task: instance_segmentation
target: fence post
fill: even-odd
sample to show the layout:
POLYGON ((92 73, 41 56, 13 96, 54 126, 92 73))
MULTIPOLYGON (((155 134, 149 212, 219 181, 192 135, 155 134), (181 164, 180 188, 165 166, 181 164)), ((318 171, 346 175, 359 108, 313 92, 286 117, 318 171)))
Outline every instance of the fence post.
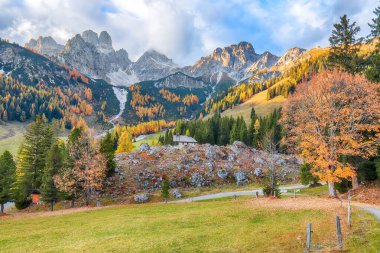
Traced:
POLYGON ((311 231, 312 233, 311 229, 311 225, 312 226, 310 222, 307 226, 307 230, 306 245, 307 249, 310 249, 311 245, 311 231))
POLYGON ((256 193, 256 198, 259 198, 259 194, 257 190, 256 192, 255 195, 256 193))
POLYGON ((336 227, 337 231, 338 245, 339 249, 342 249, 343 245, 342 238, 341 226, 340 222, 340 218, 338 215, 336 218, 336 227))
POLYGON ((351 210, 350 201, 351 197, 350 192, 349 190, 348 197, 348 212, 347 216, 348 214, 347 220, 349 229, 350 227, 351 229, 351 210))

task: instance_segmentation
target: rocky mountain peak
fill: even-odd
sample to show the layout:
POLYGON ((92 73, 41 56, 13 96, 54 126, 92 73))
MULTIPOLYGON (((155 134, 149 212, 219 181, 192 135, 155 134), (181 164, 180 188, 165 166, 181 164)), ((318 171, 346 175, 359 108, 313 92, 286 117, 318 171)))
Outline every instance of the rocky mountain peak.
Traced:
POLYGON ((288 50, 287 51, 278 61, 276 64, 276 66, 280 67, 289 65, 293 63, 294 63, 295 60, 303 54, 306 50, 298 47, 295 47, 288 50))
POLYGON ((94 46, 99 52, 104 53, 109 53, 114 51, 112 44, 112 40, 110 35, 106 31, 102 31, 98 37, 97 33, 91 30, 87 30, 83 32, 81 36, 85 42, 90 44, 94 46))
POLYGON ((96 46, 99 44, 99 40, 98 35, 97 33, 91 30, 87 30, 83 32, 81 36, 85 42, 89 43, 96 46))
POLYGON ((103 31, 102 31, 99 36, 99 43, 100 45, 104 45, 112 48, 112 41, 111 36, 107 33, 109 32, 103 31))
POLYGON ((50 36, 45 37, 39 36, 37 40, 33 39, 33 38, 29 40, 29 42, 25 44, 25 47, 30 48, 40 53, 45 55, 52 56, 62 52, 64 46, 59 44, 50 36))

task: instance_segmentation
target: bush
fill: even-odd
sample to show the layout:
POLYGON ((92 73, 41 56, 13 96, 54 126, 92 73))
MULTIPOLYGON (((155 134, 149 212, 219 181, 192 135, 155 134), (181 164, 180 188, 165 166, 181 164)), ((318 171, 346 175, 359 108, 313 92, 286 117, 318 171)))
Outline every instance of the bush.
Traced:
POLYGON ((305 163, 301 166, 300 170, 301 176, 301 183, 304 185, 312 184, 312 185, 316 184, 319 180, 319 178, 311 173, 311 168, 312 168, 310 164, 305 163))
POLYGON ((16 199, 15 203, 15 207, 19 210, 24 209, 30 206, 31 202, 32 202, 30 198, 26 197, 20 197, 16 199))
POLYGON ((281 196, 281 193, 278 186, 277 180, 275 180, 275 185, 273 189, 270 180, 265 180, 263 187, 263 192, 264 196, 270 197, 268 196, 274 196, 274 195, 278 198, 282 197, 281 196))
POLYGON ((161 186, 162 190, 162 194, 161 192, 162 197, 166 199, 167 197, 168 199, 170 195, 169 194, 170 185, 168 180, 166 179, 164 179, 161 186))

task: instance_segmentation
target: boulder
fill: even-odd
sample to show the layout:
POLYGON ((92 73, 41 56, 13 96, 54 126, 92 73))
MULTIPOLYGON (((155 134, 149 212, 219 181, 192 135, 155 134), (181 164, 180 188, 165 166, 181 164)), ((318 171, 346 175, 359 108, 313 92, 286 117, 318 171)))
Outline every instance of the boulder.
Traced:
POLYGON ((148 151, 150 148, 149 144, 145 143, 141 143, 143 144, 140 144, 140 151, 143 152, 148 151))
POLYGON ((222 178, 223 180, 227 179, 228 175, 228 171, 224 169, 219 169, 217 173, 218 177, 222 178))
POLYGON ((207 158, 211 161, 215 161, 219 159, 219 157, 216 151, 215 147, 210 145, 207 150, 205 155, 206 155, 207 158))
POLYGON ((263 164, 264 162, 263 158, 259 157, 255 157, 257 158, 254 158, 255 163, 263 164))
POLYGON ((255 168, 254 173, 255 176, 258 177, 263 177, 263 172, 262 168, 255 168))
POLYGON ((244 142, 238 141, 234 141, 231 147, 231 149, 235 154, 239 154, 244 150, 247 148, 246 144, 242 143, 244 142))
POLYGON ((191 178, 191 183, 192 185, 197 187, 201 187, 205 186, 205 180, 203 176, 198 172, 197 172, 193 174, 191 178))
POLYGON ((241 185, 245 185, 248 181, 248 180, 246 172, 242 171, 239 171, 234 174, 234 175, 236 182, 236 184, 240 186, 241 185))
POLYGON ((182 194, 178 189, 174 189, 173 193, 172 194, 173 197, 177 199, 180 198, 182 198, 182 194))
POLYGON ((140 203, 145 203, 149 201, 150 197, 150 195, 148 194, 137 194, 135 195, 134 196, 134 201, 140 203))

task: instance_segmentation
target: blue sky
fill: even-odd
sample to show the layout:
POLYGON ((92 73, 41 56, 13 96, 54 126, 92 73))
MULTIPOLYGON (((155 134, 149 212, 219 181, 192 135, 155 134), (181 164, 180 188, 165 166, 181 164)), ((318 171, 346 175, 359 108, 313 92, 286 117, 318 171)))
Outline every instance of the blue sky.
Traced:
POLYGON ((373 16, 372 11, 380 4, 378 0, 316 0, 312 1, 300 0, 162 0, 64 0, 0 0, 0 37, 7 38, 22 45, 32 37, 52 35, 59 43, 64 44, 68 38, 89 28, 97 32, 104 30, 110 32, 115 49, 126 48, 132 60, 136 60, 143 52, 149 49, 155 49, 165 54, 181 65, 193 64, 200 57, 208 54, 217 47, 222 47, 244 41, 252 43, 257 52, 261 53, 268 50, 278 55, 282 54, 288 49, 296 46, 308 49, 319 45, 327 46, 333 23, 338 22, 340 16, 347 14, 351 20, 356 21, 362 28, 361 34, 365 35, 369 33, 368 23, 373 16))

